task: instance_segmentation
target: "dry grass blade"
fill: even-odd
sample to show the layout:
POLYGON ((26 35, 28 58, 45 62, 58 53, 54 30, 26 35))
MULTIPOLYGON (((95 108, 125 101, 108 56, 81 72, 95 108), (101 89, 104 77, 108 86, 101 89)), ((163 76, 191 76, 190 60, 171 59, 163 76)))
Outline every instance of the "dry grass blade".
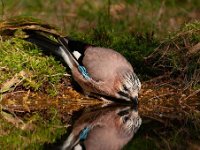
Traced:
POLYGON ((16 87, 18 85, 22 82, 26 75, 25 71, 21 70, 23 71, 21 71, 17 74, 11 79, 4 83, 2 85, 0 89, 0 92, 1 94, 9 91, 13 88, 11 87, 16 87))
POLYGON ((200 21, 199 23, 198 21, 193 23, 187 24, 181 29, 177 32, 172 35, 167 39, 161 43, 157 49, 151 54, 146 58, 146 60, 150 66, 152 66, 160 72, 160 75, 164 75, 167 73, 165 72, 170 72, 175 76, 182 79, 182 83, 180 84, 184 84, 189 88, 196 86, 198 87, 200 81, 198 77, 199 76, 199 72, 200 64, 198 63, 200 56, 200 52, 199 54, 200 48, 200 21))
POLYGON ((186 55, 187 55, 191 56, 200 52, 200 42, 198 43, 189 49, 186 55))
POLYGON ((11 123, 17 127, 17 128, 21 125, 19 124, 24 124, 24 122, 15 115, 14 115, 10 113, 8 113, 2 110, 1 112, 1 116, 10 123, 11 123))

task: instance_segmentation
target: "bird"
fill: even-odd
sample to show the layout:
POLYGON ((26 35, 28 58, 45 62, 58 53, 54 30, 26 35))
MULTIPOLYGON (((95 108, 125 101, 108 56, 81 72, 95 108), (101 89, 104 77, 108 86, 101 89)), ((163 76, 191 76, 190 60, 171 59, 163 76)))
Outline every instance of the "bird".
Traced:
POLYGON ((77 40, 71 38, 66 36, 62 36, 54 35, 54 39, 50 38, 46 35, 40 31, 28 30, 23 30, 27 35, 26 40, 33 43, 55 55, 61 58, 68 65, 71 70, 72 75, 75 81, 79 84, 83 91, 86 96, 96 97, 105 100, 113 100, 125 102, 130 102, 138 105, 138 94, 141 87, 141 83, 139 79, 134 71, 132 66, 123 55, 116 51, 110 48, 100 47, 77 40))
POLYGON ((133 137, 140 127, 142 122, 142 120, 139 115, 137 110, 130 106, 114 105, 108 105, 105 107, 101 107, 97 108, 95 107, 88 111, 83 111, 82 115, 74 122, 73 128, 67 139, 64 142, 61 148, 63 150, 85 150, 83 149, 90 150, 119 150, 123 148, 133 137))

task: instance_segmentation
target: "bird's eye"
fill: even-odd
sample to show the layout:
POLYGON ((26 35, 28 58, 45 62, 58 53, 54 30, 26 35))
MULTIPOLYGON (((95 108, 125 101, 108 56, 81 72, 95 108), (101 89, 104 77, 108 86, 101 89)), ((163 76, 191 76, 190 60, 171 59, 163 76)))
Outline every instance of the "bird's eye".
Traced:
POLYGON ((128 114, 129 112, 129 110, 125 110, 118 112, 119 117, 120 116, 124 116, 128 114))
POLYGON ((124 85, 123 84, 123 89, 126 91, 130 90, 124 85))

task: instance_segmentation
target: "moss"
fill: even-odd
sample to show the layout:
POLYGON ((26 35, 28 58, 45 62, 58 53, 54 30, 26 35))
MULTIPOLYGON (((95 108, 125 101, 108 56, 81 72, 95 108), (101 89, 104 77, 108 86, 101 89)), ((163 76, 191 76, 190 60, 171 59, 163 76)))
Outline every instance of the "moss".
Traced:
POLYGON ((12 38, 7 40, 0 42, 0 57, 2 58, 0 64, 1 62, 0 77, 0 84, 3 84, 10 79, 16 74, 23 70, 26 74, 21 85, 25 88, 30 89, 32 89, 36 91, 42 89, 45 84, 58 84, 65 71, 65 69, 59 62, 54 60, 55 59, 51 56, 49 57, 42 54, 40 50, 35 46, 25 41, 18 38, 12 38))

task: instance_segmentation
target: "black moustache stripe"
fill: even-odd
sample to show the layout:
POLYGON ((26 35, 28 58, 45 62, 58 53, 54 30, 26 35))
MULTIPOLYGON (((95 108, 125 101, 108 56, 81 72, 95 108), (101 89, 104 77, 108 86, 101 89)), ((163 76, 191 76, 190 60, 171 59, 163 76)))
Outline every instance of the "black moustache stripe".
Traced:
POLYGON ((122 91, 120 91, 117 93, 125 97, 129 98, 129 95, 126 93, 122 91))

